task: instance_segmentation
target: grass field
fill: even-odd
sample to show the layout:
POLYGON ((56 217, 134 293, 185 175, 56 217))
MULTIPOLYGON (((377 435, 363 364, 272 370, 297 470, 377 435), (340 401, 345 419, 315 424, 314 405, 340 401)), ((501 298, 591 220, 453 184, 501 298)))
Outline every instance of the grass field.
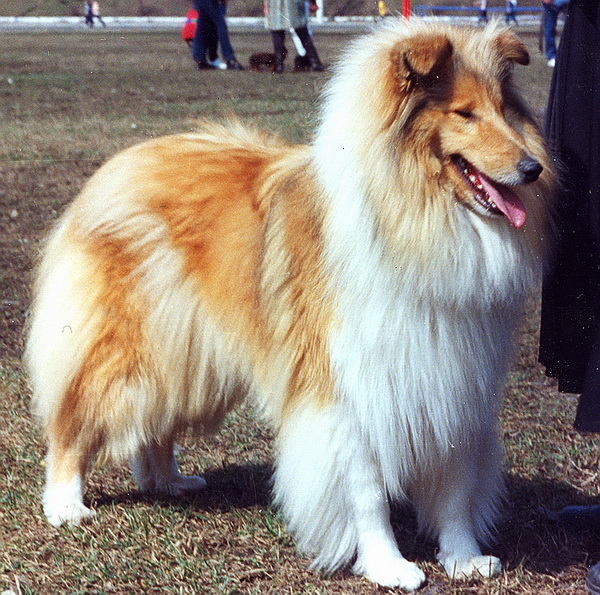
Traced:
MULTIPOLYGON (((317 96, 328 74, 312 73, 273 76, 266 74, 194 71, 186 48, 174 33, 89 33, 58 35, 0 35, 0 180, 0 305, 0 589, 23 593, 244 593, 388 593, 344 571, 327 578, 310 570, 308 561, 298 556, 280 518, 269 504, 270 434, 247 406, 230 417, 219 435, 197 442, 183 441, 180 461, 184 472, 204 472, 210 486, 202 495, 182 500, 155 500, 140 495, 126 467, 101 465, 92 471, 85 497, 99 512, 96 522, 79 528, 55 530, 42 517, 39 498, 43 482, 44 444, 28 410, 29 390, 20 362, 22 331, 28 305, 31 271, 42 236, 98 165, 118 149, 157 135, 191 129, 197 117, 218 117, 230 111, 295 141, 308 140, 315 126, 317 96)), ((494 552, 502 558, 507 570, 499 579, 481 583, 450 583, 435 564, 435 544, 417 539, 411 510, 394 510, 394 524, 403 552, 423 566, 430 579, 422 594, 581 594, 587 566, 600 558, 598 536, 589 531, 572 532, 549 522, 539 511, 540 505, 553 509, 575 503, 596 503, 598 492, 598 440, 572 431, 575 398, 559 394, 536 363, 538 300, 534 295, 518 339, 520 347, 505 393, 502 428, 507 454, 508 503, 494 552)), ((531 39, 533 66, 518 70, 518 79, 540 116, 546 100, 550 74, 531 39)), ((233 36, 239 59, 246 61, 251 52, 270 47, 266 34, 233 36)), ((315 39, 325 61, 330 62, 349 38, 324 34, 315 39)))

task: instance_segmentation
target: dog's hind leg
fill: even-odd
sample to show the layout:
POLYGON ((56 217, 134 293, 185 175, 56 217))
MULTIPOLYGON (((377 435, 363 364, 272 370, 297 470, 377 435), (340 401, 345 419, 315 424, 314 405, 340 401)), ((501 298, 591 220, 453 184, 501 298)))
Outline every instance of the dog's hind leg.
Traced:
POLYGON ((136 454, 131 458, 130 462, 133 474, 142 491, 149 493, 176 496, 200 490, 206 486, 206 481, 200 476, 185 476, 180 473, 174 453, 174 441, 170 439, 160 443, 156 442, 140 447, 136 454))

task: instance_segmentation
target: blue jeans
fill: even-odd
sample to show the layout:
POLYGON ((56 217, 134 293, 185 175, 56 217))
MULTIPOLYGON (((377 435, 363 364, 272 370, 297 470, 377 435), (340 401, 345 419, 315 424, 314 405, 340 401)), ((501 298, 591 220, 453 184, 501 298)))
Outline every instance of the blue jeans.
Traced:
POLYGON ((547 60, 555 59, 557 54, 556 43, 556 27, 559 14, 568 7, 568 0, 553 0, 552 4, 543 4, 544 12, 544 19, 543 23, 544 27, 544 46, 547 60))
MULTIPOLYGON (((195 7, 199 14, 199 22, 211 21, 215 26, 221 50, 222 57, 224 61, 235 60, 235 54, 230 41, 225 16, 226 4, 217 0, 194 0, 195 7)), ((203 33, 203 27, 198 26, 194 38, 192 48, 192 55, 195 61, 204 61, 207 49, 205 37, 203 33)))

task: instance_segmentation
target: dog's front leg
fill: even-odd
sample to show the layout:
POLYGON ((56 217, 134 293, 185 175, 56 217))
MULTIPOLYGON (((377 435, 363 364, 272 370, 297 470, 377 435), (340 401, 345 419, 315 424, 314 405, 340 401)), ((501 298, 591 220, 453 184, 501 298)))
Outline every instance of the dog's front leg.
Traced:
POLYGON ((390 522, 390 511, 387 496, 381 476, 375 462, 366 450, 359 447, 354 450, 355 456, 351 474, 350 495, 354 508, 356 526, 358 538, 357 558, 352 571, 365 576, 370 580, 383 586, 400 587, 410 591, 419 588, 425 580, 425 575, 416 564, 405 559, 399 551, 390 522))
POLYGON ((390 523, 388 504, 380 474, 374 459, 365 445, 360 432, 350 420, 341 405, 305 405, 289 414, 277 438, 277 461, 274 486, 275 501, 285 516, 289 529, 295 536, 299 550, 315 556, 314 566, 330 572, 355 561, 353 571, 378 584, 415 590, 424 582, 425 576, 417 565, 406 560, 399 552, 390 523))
POLYGON ((496 557, 482 554, 478 540, 487 541, 496 516, 502 488, 502 481, 499 463, 501 448, 497 441, 494 430, 489 430, 468 446, 455 445, 445 465, 438 468, 434 476, 422 478, 417 486, 411 491, 421 526, 440 537, 438 559, 451 578, 461 580, 474 576, 493 577, 501 572, 501 561, 496 557))

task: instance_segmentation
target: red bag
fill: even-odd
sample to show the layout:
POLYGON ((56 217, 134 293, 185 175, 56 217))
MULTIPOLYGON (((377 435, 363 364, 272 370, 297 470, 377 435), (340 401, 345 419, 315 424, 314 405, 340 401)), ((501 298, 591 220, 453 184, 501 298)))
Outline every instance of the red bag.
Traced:
POLYGON ((197 26, 199 16, 198 12, 194 9, 190 9, 186 15, 186 20, 181 32, 182 39, 188 43, 189 43, 193 40, 197 26))

